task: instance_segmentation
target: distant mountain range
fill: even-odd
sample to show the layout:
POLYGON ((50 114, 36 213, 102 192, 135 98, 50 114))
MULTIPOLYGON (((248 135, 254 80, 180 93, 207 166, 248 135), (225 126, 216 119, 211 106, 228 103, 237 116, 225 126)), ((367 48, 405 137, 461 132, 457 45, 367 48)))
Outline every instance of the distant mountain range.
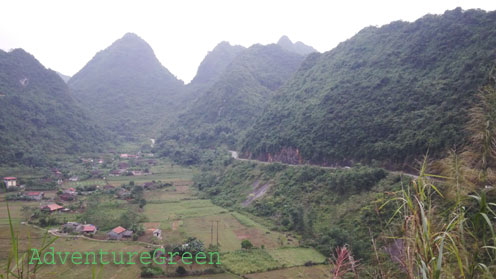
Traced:
POLYGON ((72 152, 97 148, 106 135, 94 122, 132 142, 147 136, 157 137, 155 151, 167 156, 176 156, 179 161, 191 163, 196 159, 188 149, 209 149, 219 146, 241 149, 241 156, 262 160, 295 163, 309 162, 326 165, 345 165, 361 162, 403 168, 428 150, 432 156, 441 156, 448 147, 463 145, 468 136, 465 129, 468 109, 473 106, 477 89, 486 83, 488 75, 496 62, 496 12, 456 9, 440 15, 428 15, 412 23, 397 21, 381 27, 368 27, 330 51, 321 54, 311 47, 283 36, 276 44, 243 47, 220 42, 203 60, 194 79, 187 85, 170 73, 157 59, 151 47, 137 35, 129 33, 99 53, 68 81, 69 92, 59 75, 44 68, 30 55, 21 50, 1 53, 0 104, 8 107, 0 112, 2 121, 0 125, 3 160, 25 160, 27 154, 42 154, 46 152, 72 152), (56 150, 51 142, 58 142, 60 149, 56 150), (32 144, 39 137, 46 139, 32 144), (42 131, 36 127, 49 127, 42 131))

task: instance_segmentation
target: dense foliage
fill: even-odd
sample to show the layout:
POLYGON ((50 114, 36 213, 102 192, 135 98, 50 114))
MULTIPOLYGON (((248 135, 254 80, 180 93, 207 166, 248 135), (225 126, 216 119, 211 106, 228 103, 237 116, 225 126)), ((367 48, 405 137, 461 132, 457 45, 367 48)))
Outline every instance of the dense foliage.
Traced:
POLYGON ((122 135, 133 138, 139 133, 150 133, 150 129, 173 115, 173 108, 177 107, 176 103, 181 94, 183 83, 171 74, 167 69, 162 66, 155 56, 151 47, 135 34, 128 33, 122 38, 113 43, 110 47, 96 54, 94 58, 82 69, 69 80, 68 84, 77 99, 91 112, 91 116, 108 128, 122 135))
POLYGON ((254 45, 240 53, 228 66, 216 82, 193 102, 186 111, 178 116, 177 120, 164 130, 162 137, 158 141, 158 151, 167 153, 173 145, 172 141, 184 147, 188 144, 192 144, 196 147, 205 148, 210 148, 224 144, 232 147, 236 144, 239 135, 257 119, 265 107, 269 99, 277 89, 289 79, 298 68, 303 59, 303 56, 283 50, 279 45, 254 45))
POLYGON ((80 152, 97 151, 102 149, 102 143, 109 140, 108 135, 86 116, 70 94, 66 85, 56 73, 43 67, 33 56, 21 49, 17 49, 9 52, 0 51, 0 164, 12 164, 19 163, 36 166, 49 164, 52 155, 67 153, 75 154, 80 152))
POLYGON ((360 161, 369 163, 375 160, 398 167, 429 150, 430 154, 440 155, 449 147, 463 143, 467 137, 464 126, 467 121, 467 110, 472 106, 476 90, 487 82, 487 75, 496 58, 496 12, 486 12, 478 10, 463 11, 459 8, 440 15, 428 15, 412 23, 396 22, 380 27, 368 27, 329 52, 309 55, 298 72, 275 97, 265 112, 257 121, 252 130, 246 133, 242 149, 245 155, 267 161, 285 149, 294 149, 294 156, 300 156, 303 160, 324 164, 343 164, 360 161))
POLYGON ((376 236, 380 233, 385 222, 383 215, 391 214, 386 208, 379 216, 377 212, 384 201, 385 196, 384 192, 399 187, 400 177, 388 174, 383 169, 357 166, 350 169, 332 170, 313 167, 291 167, 276 163, 267 165, 244 162, 236 162, 225 168, 215 168, 196 177, 195 184, 205 195, 221 206, 234 207, 262 217, 271 219, 279 230, 295 231, 301 234, 303 243, 317 248, 325 255, 329 254, 330 248, 347 244, 351 245, 357 257, 369 260, 372 251, 369 227, 376 236), (253 199, 249 199, 258 192, 261 187, 268 187, 266 194, 253 199))

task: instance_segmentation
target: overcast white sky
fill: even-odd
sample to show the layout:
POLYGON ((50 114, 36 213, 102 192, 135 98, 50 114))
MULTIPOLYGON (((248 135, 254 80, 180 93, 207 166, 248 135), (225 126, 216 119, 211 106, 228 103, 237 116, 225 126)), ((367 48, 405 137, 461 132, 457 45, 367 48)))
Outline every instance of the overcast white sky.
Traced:
POLYGON ((287 35, 292 41, 301 41, 312 46, 321 52, 332 49, 340 42, 351 37, 361 29, 371 25, 379 26, 395 20, 413 21, 427 13, 439 14, 459 6, 464 9, 479 8, 486 10, 496 10, 496 1, 490 0, 448 1, 444 0, 386 1, 325 0, 321 1, 313 0, 296 1, 288 0, 275 1, 267 0, 214 0, 110 1, 101 0, 97 1, 2 0, 0 14, 0 49, 7 50, 14 48, 23 48, 32 54, 45 66, 68 75, 73 75, 78 71, 100 50, 104 49, 127 32, 134 32, 150 44, 161 63, 179 78, 187 83, 194 77, 199 64, 207 53, 221 41, 248 46, 257 43, 267 44, 277 41, 281 35, 287 35))

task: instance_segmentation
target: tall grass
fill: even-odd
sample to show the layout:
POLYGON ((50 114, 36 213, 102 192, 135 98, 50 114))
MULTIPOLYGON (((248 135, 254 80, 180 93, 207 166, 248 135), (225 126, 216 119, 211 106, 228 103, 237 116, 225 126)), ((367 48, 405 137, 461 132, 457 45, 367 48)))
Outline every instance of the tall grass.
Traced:
MULTIPOLYGON (((32 245, 29 231, 28 230, 27 251, 22 251, 19 235, 15 231, 8 202, 6 202, 8 217, 11 243, 10 244, 10 250, 7 259, 7 263, 2 274, 0 274, 0 278, 5 279, 13 278, 20 279, 33 279, 37 278, 37 273, 40 266, 36 260, 34 264, 28 264, 32 256, 32 245)), ((40 255, 50 247, 57 239, 57 237, 50 237, 47 231, 43 237, 39 248, 36 249, 40 255)), ((102 265, 98 271, 95 265, 93 266, 92 275, 93 279, 101 278, 102 272, 102 265)))
POLYGON ((393 237, 401 240, 404 248, 400 258, 401 268, 406 273, 406 277, 412 279, 420 278, 425 279, 454 278, 493 278, 490 267, 495 265, 496 253, 496 238, 493 221, 496 217, 494 208, 496 204, 488 202, 487 195, 488 189, 481 190, 477 193, 466 195, 462 194, 460 188, 462 187, 458 160, 452 160, 453 177, 426 174, 427 158, 422 164, 419 176, 403 189, 396 196, 385 203, 397 202, 398 206, 389 223, 400 218, 402 225, 400 235, 393 237), (435 184, 444 185, 446 192, 456 191, 455 201, 447 200, 440 189, 435 184), (457 188, 448 187, 447 184, 457 188))

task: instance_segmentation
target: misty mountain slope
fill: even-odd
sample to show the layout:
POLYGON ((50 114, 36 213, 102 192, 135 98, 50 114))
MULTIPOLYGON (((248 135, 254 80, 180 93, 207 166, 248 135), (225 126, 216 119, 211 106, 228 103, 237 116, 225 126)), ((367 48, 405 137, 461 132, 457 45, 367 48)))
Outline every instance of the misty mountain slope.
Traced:
POLYGON ((163 146, 167 141, 172 140, 179 144, 191 143, 203 148, 211 147, 222 144, 234 146, 240 133, 249 126, 257 119, 276 90, 286 82, 295 72, 303 60, 303 56, 283 50, 280 46, 274 44, 266 46, 255 45, 245 50, 236 57, 213 86, 208 89, 188 108, 186 112, 178 116, 178 120, 165 130, 163 135, 158 141, 159 146, 162 145, 162 150, 167 149, 163 146))
POLYGON ((70 79, 68 84, 75 96, 91 113, 92 117, 106 127, 122 135, 132 137, 139 133, 150 133, 150 128, 158 121, 171 115, 181 94, 183 83, 174 76, 165 68, 161 64, 155 56, 151 47, 143 40, 135 34, 128 33, 105 50, 98 52, 92 60, 82 69, 70 79))
POLYGON ((30 165, 45 165, 53 154, 72 153, 101 150, 103 143, 109 139, 108 135, 84 114, 82 110, 70 94, 67 86, 57 73, 46 69, 31 55, 21 49, 16 49, 10 52, 0 51, 0 113, 0 164, 9 164, 20 163, 30 165))
POLYGON ((318 51, 314 49, 314 48, 303 43, 298 41, 298 42, 293 43, 287 36, 282 36, 277 43, 280 46, 284 49, 288 51, 292 52, 305 56, 311 53, 316 52, 318 51))
POLYGON ((487 75, 494 64, 496 56, 496 12, 457 9, 438 16, 428 15, 412 23, 394 22, 380 28, 372 27, 366 28, 334 49, 325 53, 309 55, 298 72, 277 95, 243 140, 242 155, 263 160, 280 160, 293 163, 308 161, 323 164, 347 164, 359 161, 364 162, 378 161, 382 164, 391 164, 398 167, 427 152, 435 156, 452 146, 462 144, 466 136, 464 126, 467 120, 466 110, 472 105, 478 88, 486 82, 487 75))
POLYGON ((245 47, 237 45, 232 46, 227 42, 220 42, 214 49, 208 53, 198 68, 197 73, 193 80, 191 81, 190 85, 211 85, 220 78, 229 64, 233 61, 236 56, 246 49, 245 47))

